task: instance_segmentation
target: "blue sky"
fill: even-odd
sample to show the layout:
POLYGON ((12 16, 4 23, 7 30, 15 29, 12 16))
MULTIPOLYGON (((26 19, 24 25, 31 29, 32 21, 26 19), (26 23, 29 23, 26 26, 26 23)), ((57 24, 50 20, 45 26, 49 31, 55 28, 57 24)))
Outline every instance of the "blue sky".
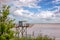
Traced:
POLYGON ((17 22, 20 20, 25 20, 31 23, 60 23, 60 0, 7 0, 9 1, 5 0, 0 0, 0 7, 2 4, 6 4, 10 6, 11 6, 10 11, 10 17, 16 19, 16 23, 17 22))

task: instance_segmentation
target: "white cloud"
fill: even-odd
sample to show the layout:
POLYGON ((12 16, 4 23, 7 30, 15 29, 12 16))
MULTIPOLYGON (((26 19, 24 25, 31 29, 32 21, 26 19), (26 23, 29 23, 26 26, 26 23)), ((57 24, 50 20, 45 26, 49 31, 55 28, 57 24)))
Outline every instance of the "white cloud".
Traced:
POLYGON ((49 18, 53 16, 54 16, 53 12, 47 11, 43 11, 39 14, 38 15, 39 17, 44 18, 49 18))
POLYGON ((9 14, 8 19, 14 19, 16 18, 12 15, 10 15, 9 14))
POLYGON ((37 6, 36 2, 38 1, 36 0, 20 0, 18 1, 14 1, 13 3, 14 5, 19 7, 26 6, 32 8, 42 8, 39 6, 37 6))
POLYGON ((37 1, 35 0, 19 0, 20 2, 27 3, 37 1))
POLYGON ((28 22, 31 18, 32 20, 29 22, 38 23, 58 23, 60 20, 59 16, 60 18, 60 14, 55 14, 54 12, 48 11, 43 11, 39 13, 35 14, 30 12, 31 11, 20 9, 18 10, 17 10, 13 13, 17 16, 24 17, 24 19, 28 19, 28 22), (30 18, 30 19, 29 20, 29 18, 30 18))
POLYGON ((58 9, 56 10, 60 10, 60 6, 56 6, 54 7, 58 9))
POLYGON ((60 4, 60 0, 56 0, 52 1, 52 3, 56 4, 60 4))
POLYGON ((49 11, 43 11, 39 13, 35 14, 27 10, 19 9, 20 10, 16 10, 14 13, 14 15, 18 16, 16 15, 24 17, 23 16, 25 17, 32 18, 50 18, 55 16, 55 14, 53 12, 49 11))
POLYGON ((56 14, 59 13, 60 13, 60 6, 54 6, 53 9, 55 8, 57 9, 52 11, 56 14))
POLYGON ((16 10, 14 13, 15 16, 19 16, 24 17, 32 18, 34 15, 34 13, 31 13, 31 12, 27 10, 19 9, 20 10, 16 10))
POLYGON ((60 1, 60 0, 55 0, 56 2, 60 1))
POLYGON ((12 0, 0 0, 0 3, 5 5, 6 4, 10 4, 8 3, 14 1, 12 0))

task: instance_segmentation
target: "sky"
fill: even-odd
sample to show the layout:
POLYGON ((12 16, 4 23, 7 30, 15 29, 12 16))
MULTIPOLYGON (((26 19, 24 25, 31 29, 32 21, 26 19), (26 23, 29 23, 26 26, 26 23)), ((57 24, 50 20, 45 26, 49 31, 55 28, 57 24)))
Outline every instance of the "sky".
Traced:
POLYGON ((15 21, 17 22, 23 20, 25 20, 29 22, 30 23, 60 23, 60 0, 0 0, 0 8, 1 10, 1 6, 4 5, 9 5, 10 7, 10 12, 9 17, 14 18, 12 19, 17 19, 15 21))

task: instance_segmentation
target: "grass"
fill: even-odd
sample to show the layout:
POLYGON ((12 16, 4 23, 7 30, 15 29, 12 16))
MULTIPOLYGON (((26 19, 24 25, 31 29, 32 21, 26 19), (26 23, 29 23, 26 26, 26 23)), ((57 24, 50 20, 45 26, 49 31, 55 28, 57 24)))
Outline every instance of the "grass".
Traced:
POLYGON ((16 40, 55 40, 55 38, 51 38, 46 35, 44 36, 38 36, 34 38, 32 37, 25 37, 17 38, 17 37, 13 39, 16 40))

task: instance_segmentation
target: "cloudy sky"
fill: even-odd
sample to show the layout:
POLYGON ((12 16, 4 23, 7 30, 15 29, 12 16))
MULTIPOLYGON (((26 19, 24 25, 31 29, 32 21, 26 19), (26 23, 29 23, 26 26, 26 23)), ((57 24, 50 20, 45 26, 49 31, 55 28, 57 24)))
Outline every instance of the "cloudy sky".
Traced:
MULTIPOLYGON (((60 0, 0 0, 0 7, 1 7, 2 4, 6 4, 10 6, 11 6, 10 9, 10 17, 16 19, 16 23, 17 22, 20 20, 25 20, 31 23, 60 23, 60 0)), ((0 8, 0 9, 1 9, 2 8, 0 8)))

